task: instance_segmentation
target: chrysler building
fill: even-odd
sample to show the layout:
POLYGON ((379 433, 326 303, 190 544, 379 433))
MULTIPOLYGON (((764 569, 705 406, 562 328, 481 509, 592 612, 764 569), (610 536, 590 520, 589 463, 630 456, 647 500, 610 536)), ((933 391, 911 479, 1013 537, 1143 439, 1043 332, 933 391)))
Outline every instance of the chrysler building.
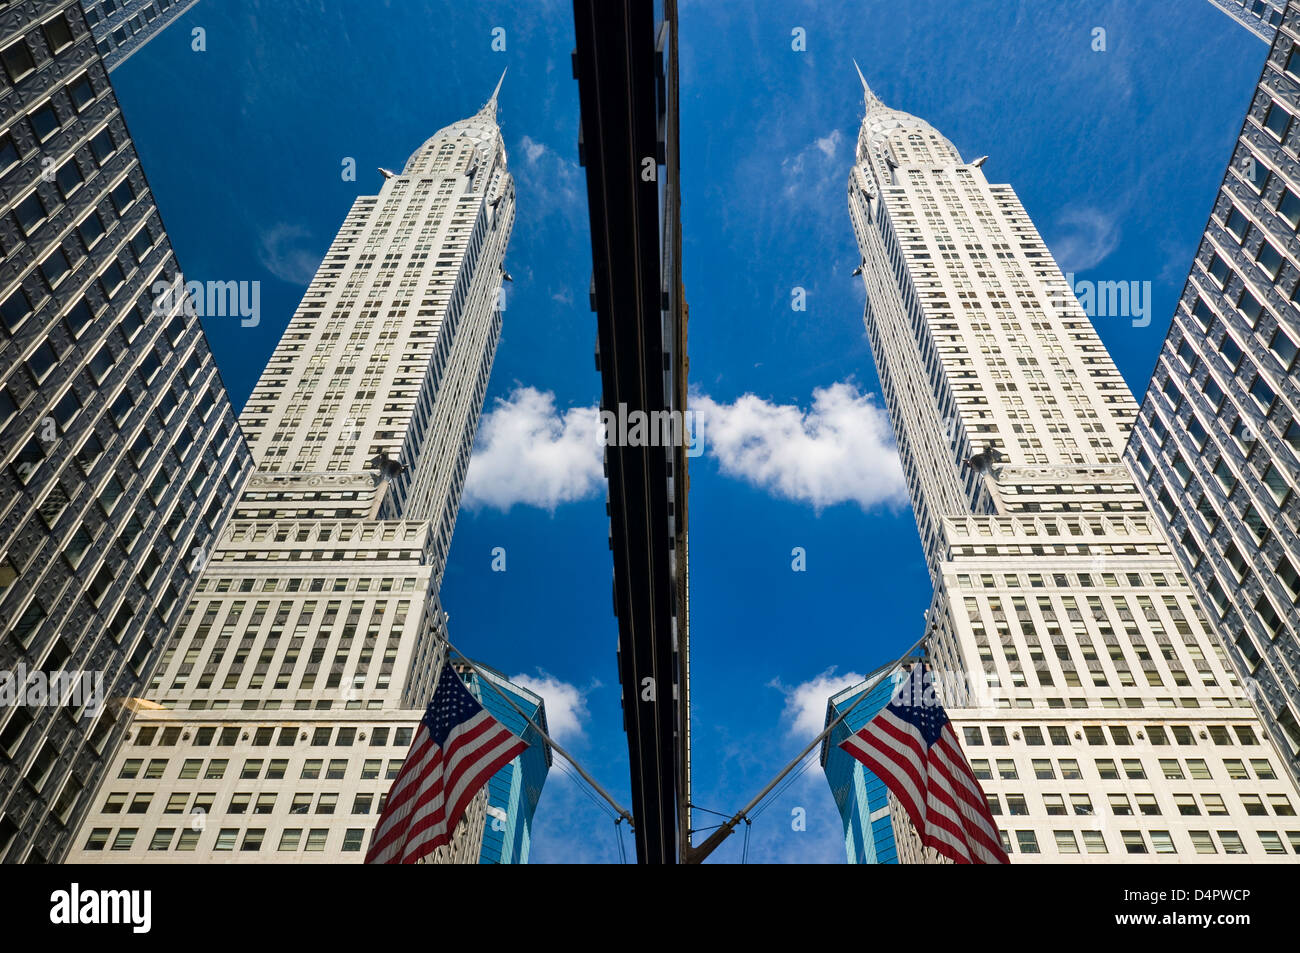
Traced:
MULTIPOLYGON (((983 157, 965 162, 951 142, 923 120, 886 106, 863 81, 865 111, 847 191, 866 293, 865 324, 898 445, 935 594, 927 615, 930 657, 941 697, 986 793, 1013 862, 1284 860, 1300 849, 1297 793, 1122 457, 1138 406, 1012 188, 986 180, 983 157)), ((923 860, 904 813, 892 812, 901 860, 923 860)))
MULTIPOLYGON (((515 193, 499 128, 496 91, 476 114, 440 130, 411 155, 400 173, 385 170, 379 195, 357 197, 239 418, 256 465, 210 560, 120 749, 73 844, 72 861, 359 861, 444 660, 439 587, 502 320, 503 260, 514 217, 515 193)), ((476 861, 489 807, 481 794, 443 859, 476 861)))

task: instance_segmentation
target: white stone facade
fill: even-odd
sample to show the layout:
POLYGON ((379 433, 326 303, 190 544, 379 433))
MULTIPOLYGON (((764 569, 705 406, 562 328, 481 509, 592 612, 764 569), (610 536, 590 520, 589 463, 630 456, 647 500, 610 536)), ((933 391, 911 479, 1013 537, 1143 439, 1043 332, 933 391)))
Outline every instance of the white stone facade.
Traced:
MULTIPOLYGON (((867 107, 847 192, 868 298, 864 320, 894 427, 935 591, 929 647, 941 697, 988 796, 1013 862, 1245 861, 1294 860, 1300 852, 1300 798, 1280 762, 1121 456, 1138 406, 1010 186, 988 183, 979 160, 965 163, 952 145, 924 121, 883 105, 864 83, 867 107)), ((899 835, 899 859, 925 859, 899 835)))
MULTIPOLYGON (((496 124, 496 93, 474 117, 443 129, 413 154, 400 176, 389 172, 379 195, 356 200, 239 419, 258 466, 206 566, 179 631, 156 670, 148 695, 75 840, 73 861, 260 862, 361 861, 392 778, 433 691, 444 656, 439 586, 502 319, 503 259, 514 216, 514 187, 496 124), (136 760, 157 764, 149 777, 123 769, 136 760)), ((443 860, 476 862, 487 803, 481 796, 443 860)))

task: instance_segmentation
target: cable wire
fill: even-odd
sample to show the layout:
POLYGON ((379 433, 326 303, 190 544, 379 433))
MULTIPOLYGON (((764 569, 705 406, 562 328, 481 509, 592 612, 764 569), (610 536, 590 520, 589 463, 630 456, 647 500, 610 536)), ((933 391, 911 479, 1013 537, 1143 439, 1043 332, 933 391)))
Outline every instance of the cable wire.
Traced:
POLYGON ((614 824, 619 856, 619 864, 627 864, 627 855, 621 826, 624 819, 621 817, 616 817, 614 824))
POLYGON ((572 781, 577 788, 608 817, 613 818, 620 817, 614 811, 583 782, 578 775, 557 759, 553 766, 572 781))
POLYGON ((818 753, 815 749, 807 755, 800 763, 799 767, 794 771, 776 788, 767 795, 749 814, 748 818, 756 818, 789 790, 792 785, 809 769, 814 761, 818 759, 818 753))

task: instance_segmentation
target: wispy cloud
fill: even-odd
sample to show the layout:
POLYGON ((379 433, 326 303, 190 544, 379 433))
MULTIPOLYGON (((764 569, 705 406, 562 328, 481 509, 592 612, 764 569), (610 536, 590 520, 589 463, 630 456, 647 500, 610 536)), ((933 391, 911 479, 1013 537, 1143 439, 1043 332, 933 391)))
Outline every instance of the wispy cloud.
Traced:
POLYGON ((310 247, 304 247, 311 238, 310 230, 298 225, 280 223, 261 233, 259 237, 259 260, 274 276, 287 283, 306 286, 310 283, 321 261, 321 255, 310 247))
POLYGON ((580 168, 575 158, 567 158, 548 145, 525 134, 520 141, 524 162, 513 164, 512 169, 519 182, 519 209, 522 217, 535 211, 540 219, 556 213, 578 221, 584 211, 585 192, 580 168))
POLYGON ((1118 213, 1114 210, 1103 210, 1092 207, 1072 207, 1065 210, 1058 216, 1056 234, 1050 246, 1063 271, 1078 273, 1095 267, 1108 257, 1120 243, 1121 235, 1118 213))
POLYGON ((781 167, 784 186, 783 193, 788 201, 798 203, 818 203, 839 192, 849 163, 841 154, 845 136, 838 128, 816 139, 796 153, 783 160, 781 167))
POLYGON ((559 504, 595 496, 602 486, 603 472, 598 412, 595 407, 571 408, 562 412, 556 409, 554 393, 519 386, 505 399, 498 398, 494 407, 481 417, 478 442, 469 466, 464 493, 465 504, 474 510, 486 506, 507 511, 517 503, 554 511, 559 504))
POLYGON ((849 381, 814 390, 811 410, 806 411, 795 405, 773 403, 748 393, 729 404, 720 403, 705 395, 694 397, 692 406, 702 415, 706 448, 716 458, 723 474, 744 480, 779 497, 812 504, 816 509, 852 501, 865 510, 880 504, 894 504, 904 501, 905 482, 885 411, 849 381))
POLYGON ((535 164, 540 158, 546 154, 547 148, 544 144, 534 141, 530 136, 525 135, 522 140, 526 159, 531 164, 535 164))
MULTIPOLYGON (((623 838, 626 851, 634 857, 633 837, 624 824, 617 828, 602 807, 592 801, 595 796, 569 767, 560 765, 563 759, 557 757, 545 783, 535 816, 529 862, 533 864, 559 863, 570 864, 610 864, 619 862, 618 838, 623 838)), ((605 771, 600 776, 606 779, 611 772, 605 771)))

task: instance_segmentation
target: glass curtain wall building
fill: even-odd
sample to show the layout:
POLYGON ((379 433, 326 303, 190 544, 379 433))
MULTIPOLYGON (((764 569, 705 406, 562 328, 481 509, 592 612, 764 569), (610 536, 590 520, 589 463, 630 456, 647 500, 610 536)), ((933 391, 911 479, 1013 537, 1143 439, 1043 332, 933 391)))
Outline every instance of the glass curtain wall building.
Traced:
POLYGON ((471 692, 492 716, 529 744, 529 748, 491 778, 487 786, 486 813, 479 857, 480 864, 520 864, 528 862, 531 845, 533 817, 551 764, 552 753, 530 721, 543 731, 548 731, 543 700, 539 695, 509 680, 498 672, 476 661, 477 672, 454 656, 452 662, 471 692))
POLYGON ((822 743, 820 760, 843 823, 847 862, 851 864, 889 864, 898 862, 894 823, 909 823, 901 811, 891 811, 890 795, 883 782, 861 763, 838 746, 861 729, 882 709, 888 705, 896 689, 896 674, 904 671, 899 667, 891 668, 887 666, 872 673, 860 684, 845 689, 829 698, 825 726, 829 724, 847 709, 853 708, 822 743), (878 678, 879 682, 868 689, 872 680, 878 678), (864 693, 868 697, 859 703, 864 693))

